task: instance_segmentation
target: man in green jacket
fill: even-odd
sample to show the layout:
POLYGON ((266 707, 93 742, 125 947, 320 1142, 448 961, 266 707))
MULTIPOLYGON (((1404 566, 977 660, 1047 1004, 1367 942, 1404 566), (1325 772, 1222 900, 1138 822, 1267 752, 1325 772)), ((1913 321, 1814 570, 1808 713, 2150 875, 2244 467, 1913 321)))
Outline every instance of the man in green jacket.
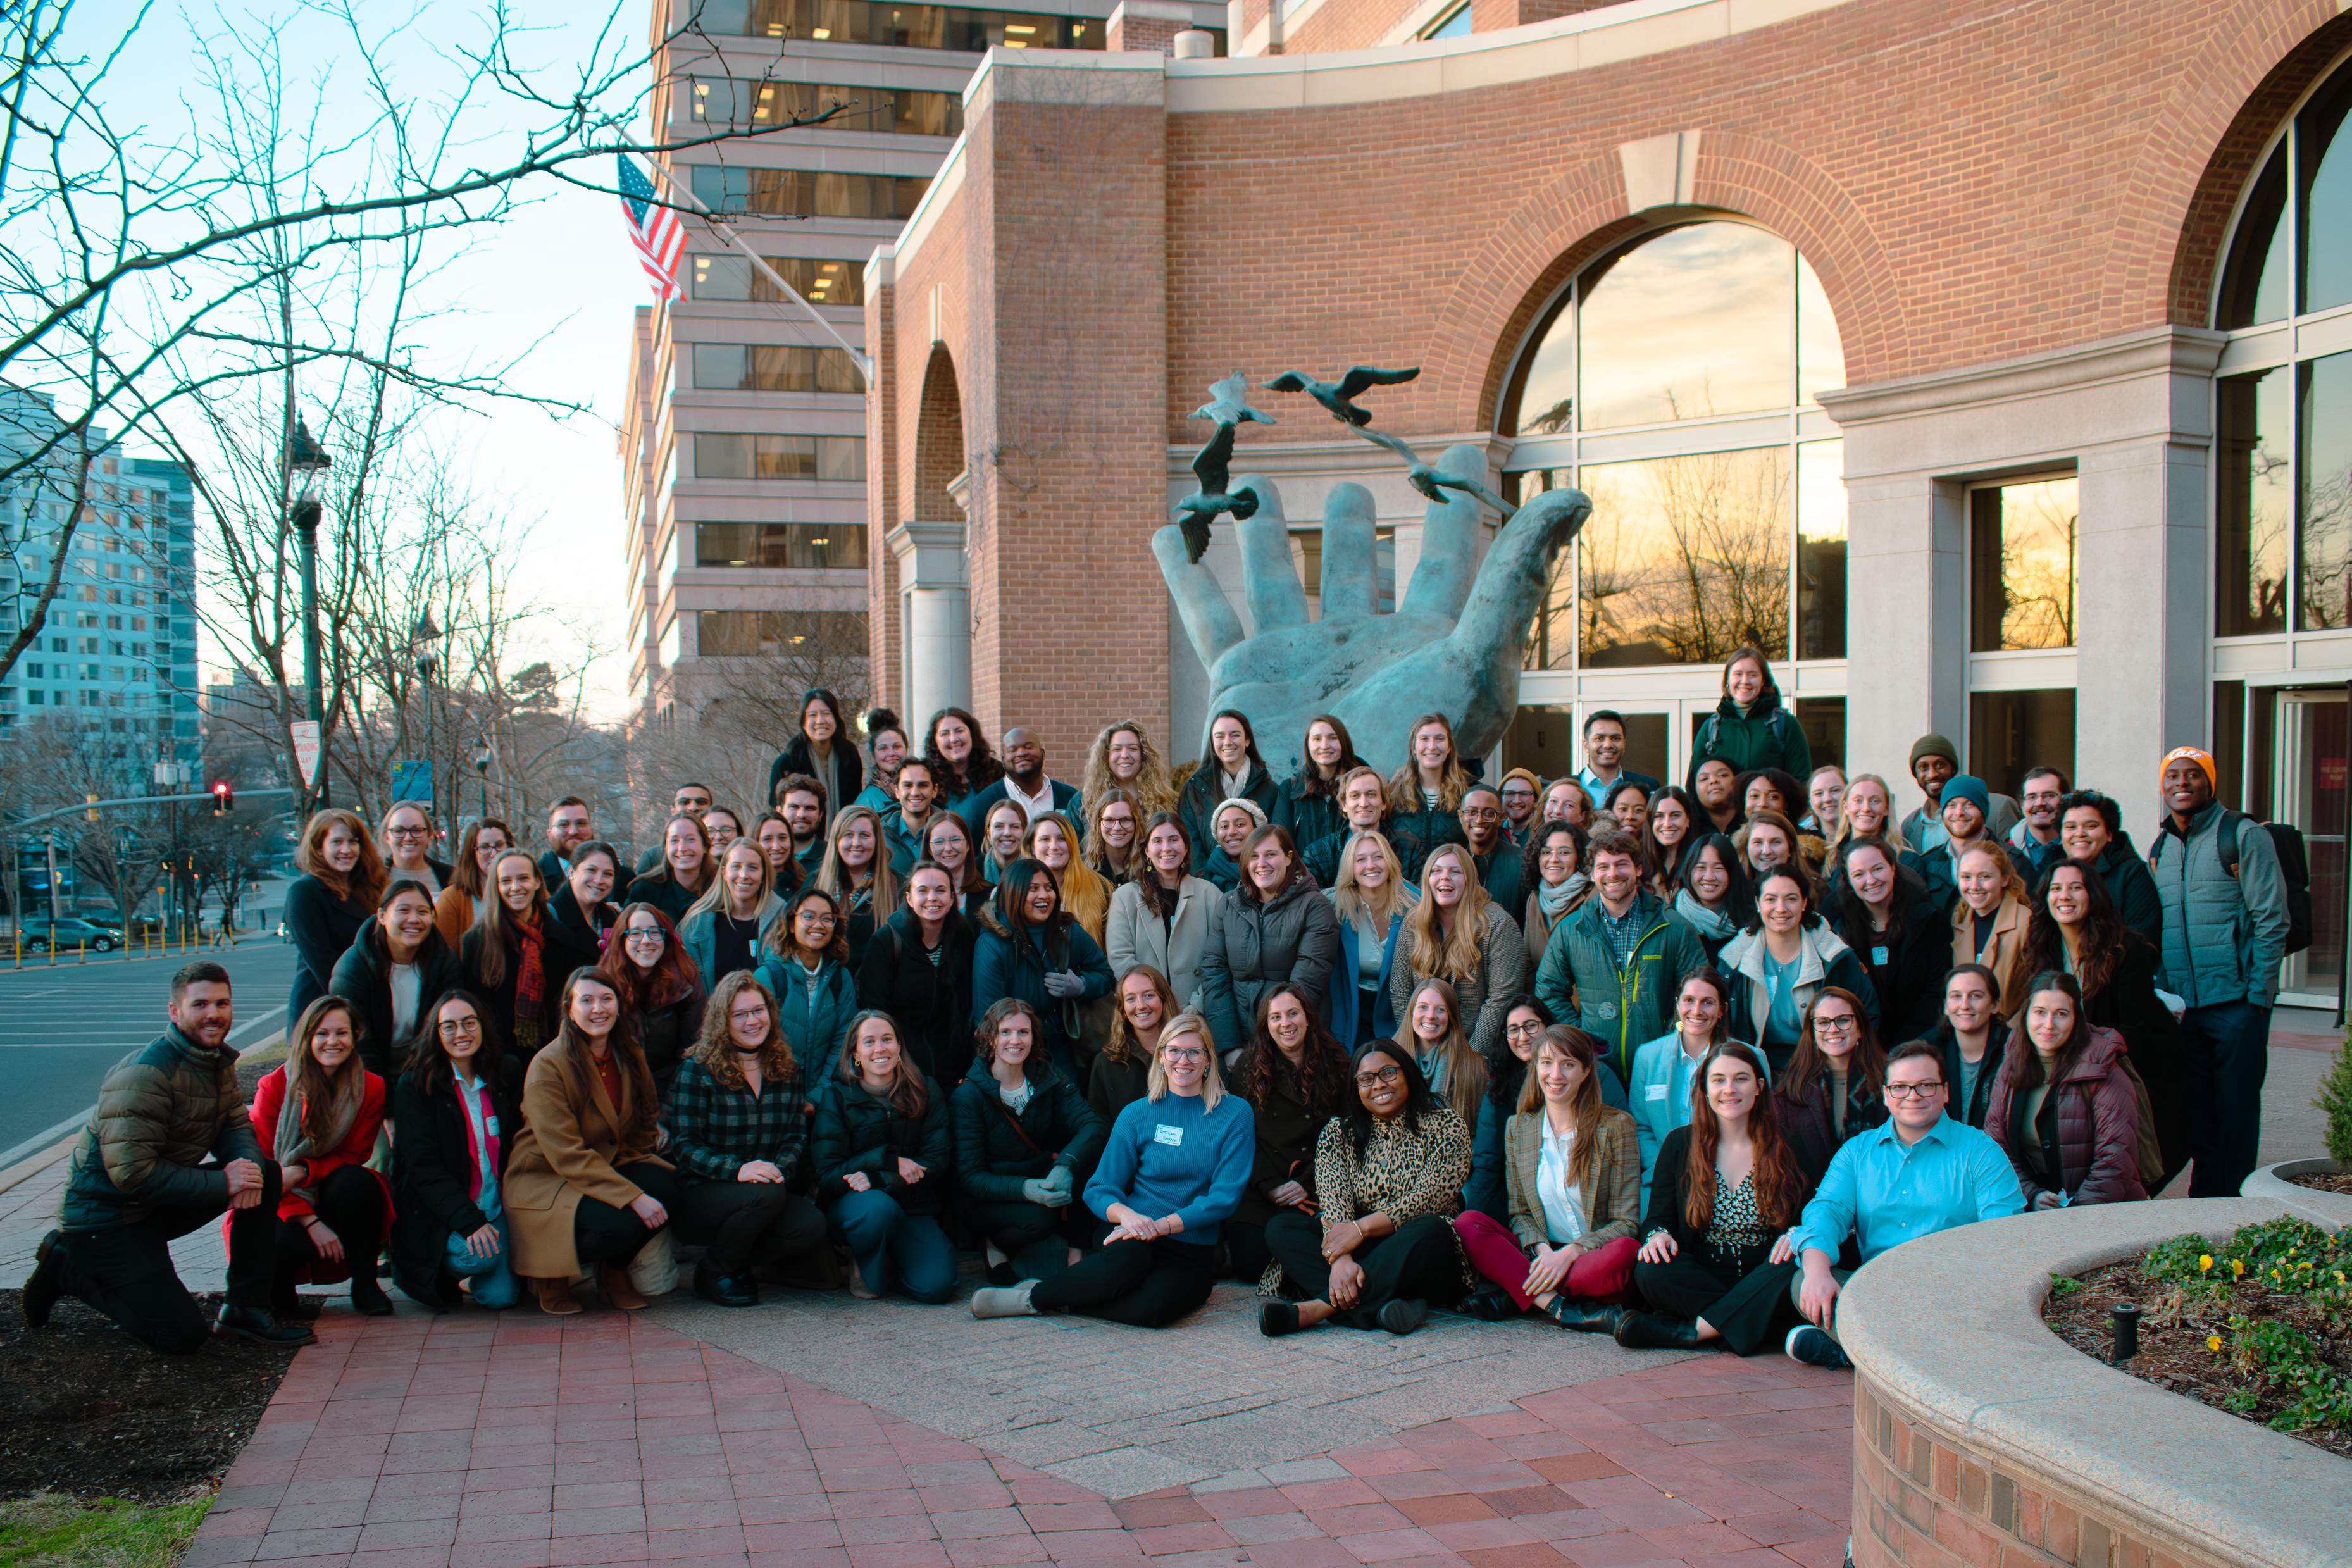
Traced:
POLYGON ((1590 857, 1594 893, 1576 912, 1553 928, 1536 977, 1535 996, 1561 1022, 1599 1037, 1621 1082, 1630 1081, 1633 1053, 1641 1045, 1675 1029, 1675 1003, 1684 978, 1707 965, 1705 951, 1689 929, 1668 919, 1662 901, 1642 890, 1642 846, 1620 829, 1603 828, 1592 834, 1590 857))
POLYGON ((27 1325, 43 1328, 60 1295, 74 1294, 150 1348, 167 1354, 194 1354, 213 1332, 284 1347, 314 1342, 308 1327, 277 1325, 264 1309, 272 1281, 280 1184, 279 1166, 262 1153, 249 1123, 236 1069, 236 1053, 226 1047, 233 1014, 229 976, 219 964, 200 961, 184 966, 173 977, 168 1027, 155 1041, 115 1065, 103 1080, 96 1112, 75 1145, 58 1223, 37 1247, 36 1269, 22 1291, 27 1325), (210 1323, 176 1276, 168 1244, 220 1216, 230 1213, 226 1301, 210 1323))

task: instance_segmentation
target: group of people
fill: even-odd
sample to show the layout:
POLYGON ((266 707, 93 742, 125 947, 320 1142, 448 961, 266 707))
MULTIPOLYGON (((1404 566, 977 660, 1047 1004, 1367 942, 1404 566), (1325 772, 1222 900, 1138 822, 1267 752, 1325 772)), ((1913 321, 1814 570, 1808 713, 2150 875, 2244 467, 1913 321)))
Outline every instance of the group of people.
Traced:
POLYGON ((2036 768, 2014 802, 1960 772, 1948 742, 1923 736, 1910 760, 1922 805, 1904 818, 1884 777, 1815 766, 1759 651, 1739 649, 1680 787, 1624 772, 1624 721, 1592 713, 1578 774, 1483 781, 1442 713, 1412 720, 1401 769, 1366 766, 1339 719, 1311 720, 1292 776, 1276 781, 1245 713, 1215 713, 1198 764, 1171 772, 1144 725, 1105 726, 1071 783, 1052 777, 1036 732, 1007 730, 1001 761, 973 714, 946 709, 916 738, 877 709, 862 751, 833 694, 813 690, 756 817, 681 784, 656 845, 634 860, 596 833, 584 801, 557 801, 537 854, 495 818, 472 823, 446 864, 423 806, 317 813, 302 835, 286 919, 299 951, 288 1057, 247 1107, 235 1093, 226 973, 195 963, 176 977, 165 1036, 111 1072, 25 1301, 36 1321, 70 1290, 163 1349, 193 1349, 205 1326, 154 1289, 169 1237, 224 1211, 232 1264, 219 1331, 297 1338, 296 1288, 346 1280, 360 1311, 389 1311, 374 1260, 416 1301, 578 1312, 581 1284, 628 1310, 658 1248, 698 1247, 691 1287, 721 1306, 754 1305, 763 1283, 951 1300, 962 1249, 980 1254, 979 1317, 1073 1311, 1144 1326, 1174 1321, 1227 1277, 1256 1285, 1267 1335, 1341 1323, 1409 1333, 1439 1304, 1495 1319, 1533 1314, 1631 1346, 1721 1344, 1841 1366, 1833 1303, 1849 1271, 1913 1236, 2022 1210, 2144 1197, 2191 1166, 2193 1193, 2232 1192, 2253 1164, 2267 1015, 2286 931, 2284 888, 2268 837, 2215 803, 2212 759, 2185 747, 2162 763, 2163 837, 2143 861, 2110 798, 2036 768))

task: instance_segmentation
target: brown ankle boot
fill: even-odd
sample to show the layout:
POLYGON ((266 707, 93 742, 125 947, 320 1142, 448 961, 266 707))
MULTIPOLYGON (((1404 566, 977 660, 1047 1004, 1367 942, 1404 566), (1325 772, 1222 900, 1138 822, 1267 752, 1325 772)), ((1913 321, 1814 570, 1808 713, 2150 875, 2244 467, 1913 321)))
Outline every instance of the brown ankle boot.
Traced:
POLYGON ((576 1315, 584 1309, 572 1296, 571 1282, 568 1279, 540 1278, 530 1280, 531 1289, 538 1298, 541 1309, 546 1314, 558 1316, 576 1315))
POLYGON ((633 1311, 644 1309, 648 1301, 633 1285, 625 1269, 600 1266, 597 1276, 599 1291, 609 1305, 625 1311, 633 1311))

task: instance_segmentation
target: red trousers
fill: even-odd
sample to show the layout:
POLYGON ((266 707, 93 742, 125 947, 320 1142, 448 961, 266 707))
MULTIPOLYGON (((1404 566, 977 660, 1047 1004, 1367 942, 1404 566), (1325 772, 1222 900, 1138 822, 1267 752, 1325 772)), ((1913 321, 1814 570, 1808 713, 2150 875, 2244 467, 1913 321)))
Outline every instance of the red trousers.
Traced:
MULTIPOLYGON (((1470 1260, 1484 1277, 1505 1290, 1523 1310, 1532 1305, 1532 1298, 1523 1289, 1531 1258, 1508 1228, 1482 1212, 1466 1211, 1455 1218, 1453 1224, 1470 1260)), ((1632 1237, 1622 1237, 1585 1251, 1573 1262, 1558 1288, 1560 1293, 1578 1300, 1616 1304, 1629 1297, 1639 1243, 1632 1237)))

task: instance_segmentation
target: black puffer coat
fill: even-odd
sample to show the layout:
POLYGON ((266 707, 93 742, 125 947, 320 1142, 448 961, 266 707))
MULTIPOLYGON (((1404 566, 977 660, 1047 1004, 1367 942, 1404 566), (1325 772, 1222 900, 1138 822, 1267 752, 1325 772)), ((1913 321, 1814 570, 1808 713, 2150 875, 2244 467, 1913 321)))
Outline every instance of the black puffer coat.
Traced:
POLYGON ((1212 923, 1201 963, 1202 1005, 1217 1040, 1237 1042, 1252 1037, 1256 1005, 1268 988, 1295 983, 1307 993, 1319 1016, 1328 1017, 1330 979, 1341 947, 1338 920, 1331 902, 1301 873, 1267 900, 1260 901, 1247 885, 1223 900, 1212 923))
MULTIPOLYGON (((466 1111, 448 1083, 431 1097, 422 1091, 413 1072, 403 1072, 394 1087, 394 1121, 400 1131, 394 1146, 394 1218, 386 1245, 395 1282, 404 1295, 438 1311, 446 1311, 459 1300, 457 1278, 445 1265, 449 1237, 470 1235, 487 1223, 487 1216, 470 1194, 474 1167, 466 1111)), ((499 1173, 520 1130, 521 1068, 509 1058, 490 1089, 499 1142, 499 1173)))
POLYGON ((1001 1099, 1000 1086, 986 1062, 975 1058, 953 1096, 950 1110, 955 1145, 956 1179, 962 1192, 983 1202, 1019 1201, 1024 1180, 1044 1176, 1057 1164, 1072 1168, 1074 1194, 1100 1155, 1108 1126, 1071 1082, 1042 1052, 1034 1051, 1024 1068, 1033 1093, 1017 1118, 1001 1099))

